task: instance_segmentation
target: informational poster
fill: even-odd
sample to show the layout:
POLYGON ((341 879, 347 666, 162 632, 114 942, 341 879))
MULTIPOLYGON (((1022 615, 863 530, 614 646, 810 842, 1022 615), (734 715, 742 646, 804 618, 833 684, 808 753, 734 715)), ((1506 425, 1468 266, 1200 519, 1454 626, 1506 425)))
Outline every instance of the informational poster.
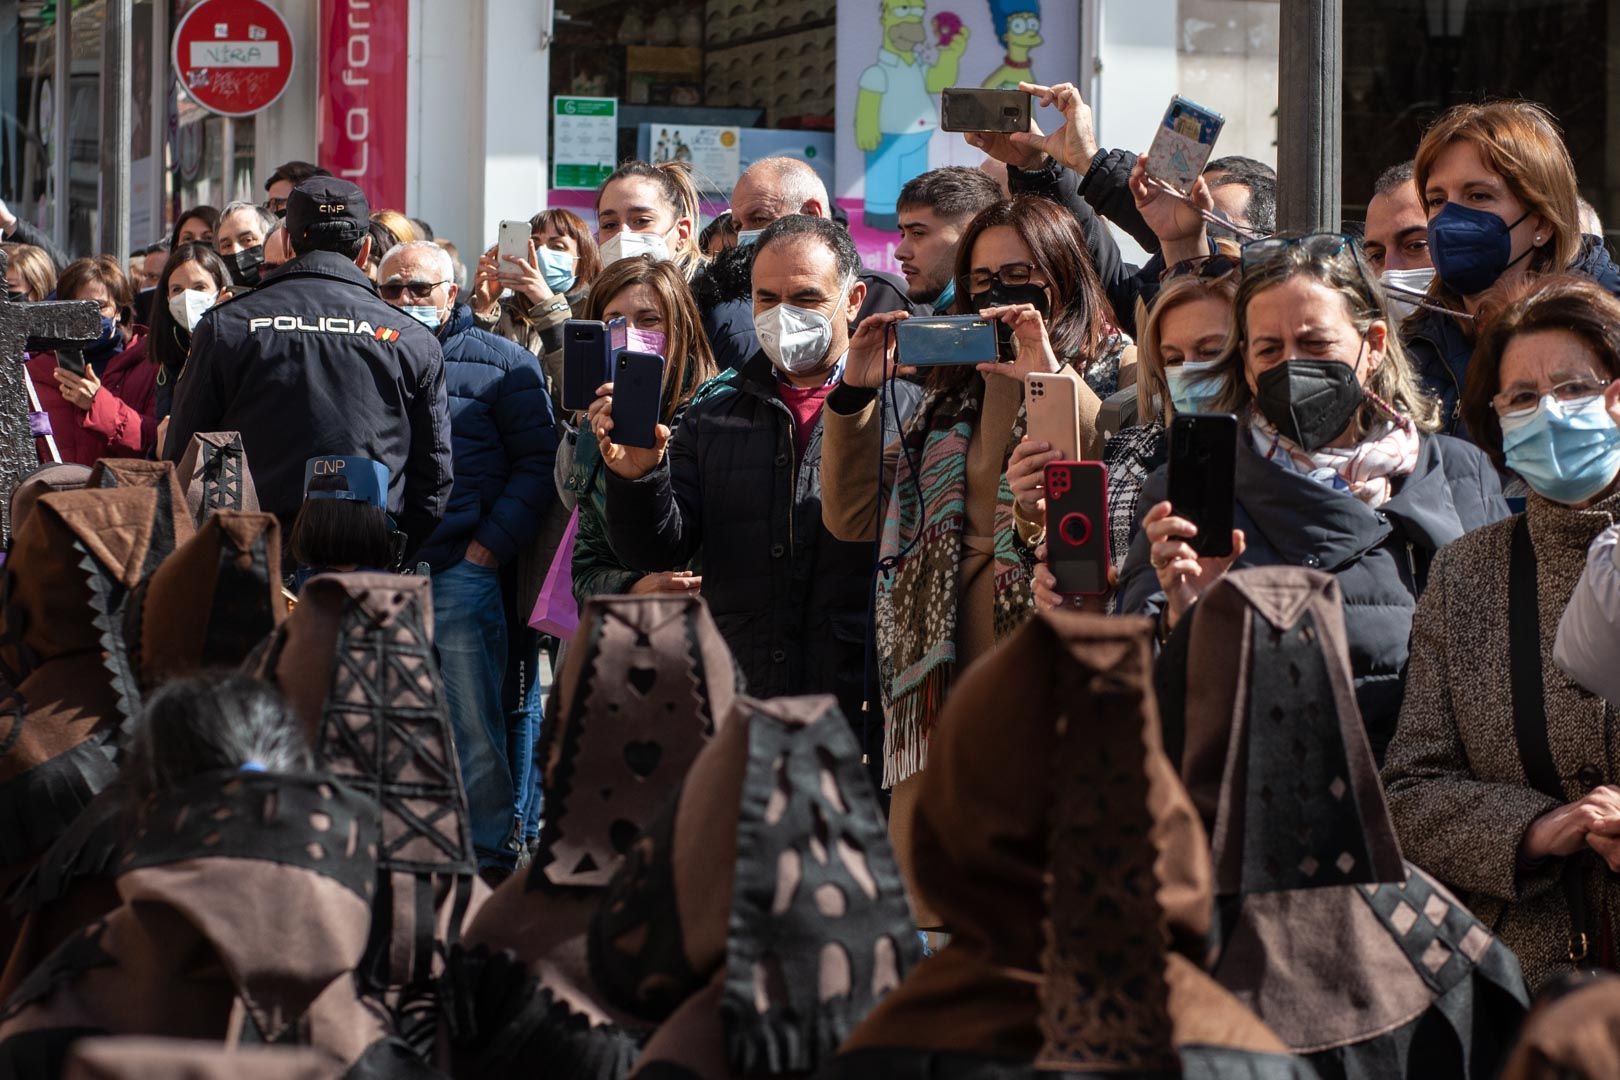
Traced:
POLYGON ((741 144, 740 129, 736 127, 673 125, 660 123, 647 125, 652 151, 651 162, 684 161, 690 164, 700 191, 707 193, 729 193, 739 179, 741 167, 741 144))
POLYGON ((559 189, 594 189, 613 172, 617 155, 617 98, 558 96, 553 99, 553 187, 559 189))
POLYGON ((319 163, 337 175, 360 186, 372 208, 406 208, 409 17, 410 0, 320 0, 319 163))
MULTIPOLYGON (((955 86, 1015 89, 1020 80, 1051 84, 1080 78, 1080 4, 1071 0, 837 0, 836 199, 849 214, 851 229, 868 267, 895 271, 896 201, 904 182, 929 169, 951 164, 978 165, 985 154, 966 144, 963 135, 939 131, 940 91, 955 86)), ((1036 121, 1045 131, 1054 131, 1062 119, 1054 110, 1037 110, 1036 121)))

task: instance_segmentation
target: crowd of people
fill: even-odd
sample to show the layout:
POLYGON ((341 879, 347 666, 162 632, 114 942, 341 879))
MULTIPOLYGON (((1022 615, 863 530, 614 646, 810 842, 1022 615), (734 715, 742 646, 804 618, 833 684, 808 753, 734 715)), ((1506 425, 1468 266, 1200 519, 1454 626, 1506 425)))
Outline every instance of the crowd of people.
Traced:
POLYGON ((1058 131, 966 136, 986 163, 923 172, 897 196, 899 277, 868 268, 815 170, 789 157, 754 161, 709 223, 686 164, 625 161, 597 190, 595 226, 560 208, 534 215, 526 255, 491 246, 466 267, 453 243, 312 164, 290 161, 268 177, 264 202, 188 209, 162 244, 70 262, 0 206, 8 301, 95 304, 95 338, 28 341, 40 470, 12 492, 0 617, 1 1075, 181 1075, 409 1077, 1033 1077, 1049 1071, 1196 1077, 1602 1077, 1620 1062, 1620 598, 1620 282, 1554 116, 1523 100, 1453 107, 1366 193, 1367 219, 1331 233, 1277 234, 1275 172, 1251 158, 1216 157, 1186 192, 1151 175, 1145 155, 1101 147, 1075 86, 1022 85, 1065 119, 1058 131), (1063 592, 1047 528, 1049 467, 1072 456, 1105 470, 1105 587, 1063 592), (1231 537, 1207 544, 1170 476, 1177 417, 1235 418, 1231 537), (575 330, 622 323, 626 349, 662 362, 652 440, 633 437, 630 388, 570 385, 575 330), (999 360, 945 365, 898 347, 907 320, 970 315, 996 326, 999 360), (1047 377, 1073 386, 1075 446, 1031 429, 1030 387, 1047 377), (1110 225, 1150 254, 1129 263, 1110 225))

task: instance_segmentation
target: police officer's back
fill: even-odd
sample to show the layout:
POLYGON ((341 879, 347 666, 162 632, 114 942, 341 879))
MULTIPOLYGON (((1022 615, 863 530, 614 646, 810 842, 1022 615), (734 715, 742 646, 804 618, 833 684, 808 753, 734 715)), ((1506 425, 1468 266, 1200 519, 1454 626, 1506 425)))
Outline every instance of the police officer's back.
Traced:
POLYGON ((367 261, 369 208, 359 187, 332 177, 313 177, 296 188, 288 200, 286 227, 296 257, 257 289, 213 308, 198 324, 186 367, 177 385, 164 455, 178 461, 196 432, 240 431, 262 508, 278 515, 288 527, 302 503, 304 462, 318 455, 360 456, 386 464, 390 473, 389 508, 414 547, 427 538, 442 515, 452 487, 450 428, 440 346, 434 335, 408 314, 383 302, 360 268, 367 261))

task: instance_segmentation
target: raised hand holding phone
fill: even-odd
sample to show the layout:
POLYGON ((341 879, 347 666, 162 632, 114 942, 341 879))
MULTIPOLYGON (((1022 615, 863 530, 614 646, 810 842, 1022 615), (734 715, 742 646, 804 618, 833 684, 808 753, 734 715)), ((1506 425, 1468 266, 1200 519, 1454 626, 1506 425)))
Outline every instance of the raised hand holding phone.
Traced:
POLYGON ((652 447, 627 446, 613 441, 615 426, 613 414, 615 384, 610 382, 597 388, 597 396, 588 412, 588 421, 595 436, 604 465, 612 472, 626 480, 639 480, 654 471, 663 460, 671 433, 670 428, 662 424, 655 425, 652 447))
POLYGON ((1095 135, 1091 109, 1073 83, 1062 83, 1050 87, 1032 83, 1019 83, 1019 89, 1032 95, 1042 106, 1056 108, 1066 121, 1049 135, 1043 135, 1033 121, 1028 132, 1013 133, 1006 137, 1012 144, 1049 156, 1066 167, 1084 174, 1099 150, 1095 135))
POLYGON ((1043 318, 1035 307, 1029 303, 986 308, 979 312, 983 319, 999 321, 1011 328, 1015 356, 1011 362, 983 363, 976 365, 976 370, 985 375, 1022 380, 1028 372, 1056 372, 1061 367, 1052 349, 1043 318))

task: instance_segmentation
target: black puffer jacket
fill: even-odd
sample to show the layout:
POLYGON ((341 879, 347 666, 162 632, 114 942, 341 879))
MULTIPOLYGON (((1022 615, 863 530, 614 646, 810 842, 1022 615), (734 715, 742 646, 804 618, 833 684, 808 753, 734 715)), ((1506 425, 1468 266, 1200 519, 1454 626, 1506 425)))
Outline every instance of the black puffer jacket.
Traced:
MULTIPOLYGON (((1482 451, 1458 440, 1436 435, 1423 438, 1417 466, 1380 510, 1261 458, 1246 435, 1240 439, 1236 472, 1235 525, 1244 532, 1248 546, 1235 568, 1278 565, 1302 566, 1334 574, 1342 591, 1356 691, 1373 749, 1380 762, 1394 732, 1401 705, 1413 613, 1432 558, 1438 549, 1470 531, 1508 516, 1496 472, 1482 451)), ((1119 611, 1158 616, 1165 600, 1150 560, 1148 540, 1139 523, 1121 576, 1119 611)), ((1138 506, 1139 518, 1167 495, 1167 473, 1163 468, 1146 480, 1138 506)))
MULTIPOLYGON (((802 458, 795 453, 793 417, 778 395, 773 367, 761 351, 743 366, 718 377, 731 385, 691 404, 671 441, 665 462, 643 479, 629 482, 604 469, 609 541, 620 560, 637 571, 652 572, 682 568, 702 553, 703 595, 754 697, 833 692, 850 718, 857 716, 863 696, 864 649, 875 544, 837 542, 822 524, 820 463, 822 433, 819 419, 802 458)), ((896 384, 904 420, 921 396, 917 386, 896 384)))
MULTIPOLYGON (((693 290, 699 306, 703 327, 720 370, 740 368, 760 350, 754 328, 751 289, 751 269, 755 246, 728 249, 712 261, 693 283, 693 290)), ((867 287, 867 295, 858 314, 857 322, 871 314, 895 310, 906 310, 913 314, 929 314, 932 309, 909 302, 904 281, 879 271, 861 270, 857 276, 867 287)))
MULTIPOLYGON (((1402 342, 1426 392, 1440 400, 1445 433, 1461 438, 1469 438, 1460 410, 1460 395, 1466 383, 1466 371, 1474 346, 1455 318, 1423 308, 1402 325, 1402 342)), ((1581 252, 1568 271, 1589 277, 1612 294, 1620 296, 1620 267, 1614 263, 1600 238, 1589 235, 1584 237, 1581 252)))

